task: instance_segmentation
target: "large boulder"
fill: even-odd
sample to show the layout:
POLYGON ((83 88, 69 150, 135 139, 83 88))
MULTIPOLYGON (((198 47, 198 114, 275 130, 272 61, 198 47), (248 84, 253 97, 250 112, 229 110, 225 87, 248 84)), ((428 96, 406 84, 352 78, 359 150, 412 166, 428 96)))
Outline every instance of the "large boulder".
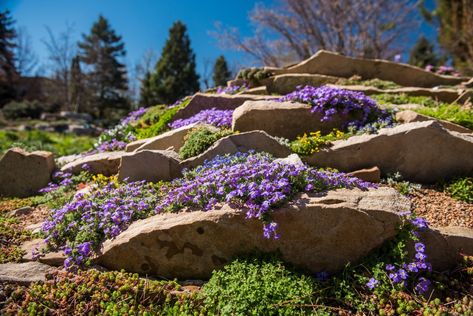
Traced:
POLYGON ((176 152, 169 150, 140 150, 140 151, 124 154, 121 158, 118 174, 118 179, 121 181, 127 179, 127 181, 141 181, 156 182, 161 180, 168 181, 173 179, 179 176, 181 171, 179 158, 176 152))
POLYGON ((336 77, 317 74, 307 74, 303 73, 299 74, 290 74, 283 74, 274 76, 269 78, 266 87, 269 95, 273 93, 280 94, 287 94, 292 92, 297 89, 298 86, 304 86, 308 85, 313 86, 319 86, 327 84, 335 84, 340 78, 336 77))
POLYGON ((181 109, 177 112, 173 118, 173 120, 182 119, 186 119, 193 116, 197 114, 203 110, 214 108, 218 110, 232 110, 243 104, 245 101, 252 100, 261 100, 270 99, 276 97, 268 96, 250 95, 240 94, 236 95, 222 94, 196 93, 192 98, 187 106, 181 109))
POLYGON ((331 120, 323 122, 322 117, 319 113, 312 113, 310 105, 294 102, 262 101, 247 101, 233 112, 232 130, 243 132, 255 130, 261 130, 273 136, 286 138, 292 140, 299 136, 309 132, 320 131, 323 133, 327 133, 331 131, 335 128, 341 128, 345 121, 339 117, 334 116, 331 120))
POLYGON ((262 221, 254 219, 246 219, 245 210, 237 209, 227 205, 208 211, 183 212, 176 214, 160 214, 134 223, 116 238, 105 242, 102 253, 97 259, 98 263, 110 269, 122 269, 143 274, 170 278, 189 279, 206 279, 210 277, 213 270, 218 269, 232 260, 235 256, 255 251, 270 252, 279 251, 285 260, 313 272, 325 271, 334 272, 343 268, 347 263, 356 261, 396 234, 396 228, 400 222, 399 213, 409 209, 409 202, 393 189, 387 187, 368 191, 342 189, 321 194, 302 194, 292 202, 273 212, 272 217, 279 224, 278 231, 281 237, 277 240, 264 238, 262 221))
POLYGON ((468 80, 469 78, 449 76, 444 76, 433 73, 411 65, 383 60, 373 59, 365 59, 349 57, 332 52, 321 50, 311 57, 295 65, 285 68, 271 70, 277 74, 301 73, 314 74, 319 74, 331 76, 349 78, 355 75, 359 76, 363 79, 373 79, 377 78, 383 80, 391 81, 403 86, 418 87, 433 87, 443 85, 456 85, 468 80))
POLYGON ((458 175, 473 175, 473 134, 463 134, 445 129, 437 121, 427 121, 403 124, 393 128, 380 129, 379 134, 355 136, 348 139, 334 142, 333 146, 303 158, 306 163, 321 167, 332 167, 345 172, 376 166, 380 168, 383 175, 399 172, 406 180, 423 183, 432 183, 458 175))
POLYGON ((436 121, 446 129, 457 132, 462 133, 473 133, 473 131, 460 125, 450 122, 443 120, 439 120, 429 116, 420 114, 411 110, 405 110, 396 113, 396 121, 403 123, 420 122, 432 120, 436 121))
POLYGON ((102 174, 106 176, 111 176, 117 174, 121 157, 126 153, 123 151, 116 151, 114 152, 105 152, 87 155, 83 156, 64 165, 60 170, 76 174, 80 173, 85 168, 93 174, 102 174))
POLYGON ((215 142, 213 145, 200 155, 185 160, 181 162, 182 168, 193 168, 203 164, 206 160, 210 160, 219 155, 231 154, 239 152, 247 152, 251 150, 268 153, 278 158, 284 158, 291 154, 291 150, 286 146, 282 144, 276 139, 263 131, 252 131, 250 132, 240 133, 224 137, 215 142))
POLYGON ((36 194, 42 188, 46 187, 50 181, 52 173, 55 168, 54 158, 52 153, 44 151, 37 151, 29 153, 19 148, 12 148, 6 152, 4 156, 0 160, 0 196, 5 196, 26 197, 36 194))

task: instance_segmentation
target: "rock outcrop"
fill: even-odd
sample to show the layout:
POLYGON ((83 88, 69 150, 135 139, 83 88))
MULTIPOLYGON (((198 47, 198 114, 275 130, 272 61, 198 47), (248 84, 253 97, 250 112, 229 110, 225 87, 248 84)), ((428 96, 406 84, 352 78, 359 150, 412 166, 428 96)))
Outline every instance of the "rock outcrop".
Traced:
POLYGON ((380 168, 383 175, 398 172, 407 180, 422 183, 432 183, 459 175, 473 175, 473 135, 450 131, 444 128, 436 121, 426 121, 403 124, 393 128, 380 129, 379 134, 354 136, 346 140, 337 141, 328 149, 320 151, 302 159, 311 165, 322 167, 332 167, 345 172, 376 166, 380 168))
POLYGON ((46 276, 54 271, 54 268, 44 264, 37 262, 27 262, 25 263, 12 263, 0 264, 0 283, 4 282, 21 284, 22 285, 27 285, 33 282, 46 281, 46 276))
POLYGON ((142 150, 122 155, 118 173, 118 179, 122 181, 126 180, 131 182, 134 181, 141 181, 156 182, 161 180, 168 181, 180 176, 181 171, 179 158, 176 152, 169 150, 142 150))
POLYGON ((460 84, 469 79, 463 77, 445 76, 439 75, 408 64, 398 63, 385 60, 353 58, 345 56, 332 52, 320 50, 310 58, 290 67, 279 69, 272 69, 273 73, 280 74, 298 73, 315 74, 347 78, 358 75, 364 80, 377 78, 383 80, 391 81, 403 86, 420 87, 433 87, 443 85, 455 85, 460 84))
POLYGON ((55 168, 54 158, 52 152, 41 151, 37 151, 29 153, 19 148, 12 148, 6 152, 0 160, 0 196, 25 197, 36 194, 41 189, 47 186, 51 179, 51 175, 55 168))
POLYGON ((184 212, 176 214, 161 214, 136 222, 116 238, 104 243, 103 252, 97 259, 98 263, 110 269, 121 269, 144 274, 169 278, 190 279, 204 279, 209 278, 213 270, 220 268, 236 256, 257 250, 265 252, 280 251, 285 260, 313 272, 323 271, 334 272, 340 270, 349 262, 355 262, 388 239, 394 237, 399 221, 399 213, 409 208, 409 202, 390 187, 367 191, 342 189, 321 194, 303 194, 289 204, 273 212, 272 217, 279 224, 278 231, 281 237, 277 240, 263 238, 263 224, 257 219, 245 219, 245 210, 237 209, 225 205, 218 209, 208 211, 184 212))
POLYGON ((450 122, 443 120, 439 120, 435 118, 428 116, 420 114, 411 110, 405 110, 396 113, 396 121, 403 123, 419 122, 435 120, 446 129, 457 132, 462 133, 473 133, 473 131, 460 125, 450 122))

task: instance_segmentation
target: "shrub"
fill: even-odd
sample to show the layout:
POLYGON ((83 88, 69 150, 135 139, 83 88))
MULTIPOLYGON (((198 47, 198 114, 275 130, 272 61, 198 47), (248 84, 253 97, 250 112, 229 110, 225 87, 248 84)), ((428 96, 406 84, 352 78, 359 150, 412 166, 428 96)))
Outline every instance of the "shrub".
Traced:
POLYGON ((459 178, 453 181, 447 185, 446 190, 453 198, 469 203, 473 203, 473 177, 465 177, 463 178, 459 178))
POLYGON ((266 258, 251 257, 238 259, 229 264, 222 270, 214 272, 208 283, 204 285, 202 291, 204 302, 208 312, 215 315, 299 315, 308 313, 312 308, 303 307, 309 305, 314 301, 313 294, 313 282, 312 278, 299 273, 288 267, 276 257, 266 258))
POLYGON ((279 101, 294 101, 306 103, 312 106, 312 112, 322 115, 321 121, 329 121, 336 115, 348 118, 347 122, 343 128, 352 127, 360 128, 369 123, 390 118, 390 114, 385 110, 380 109, 377 105, 376 102, 362 93, 353 91, 324 86, 319 87, 305 86, 279 99, 279 101))
POLYGON ((473 110, 468 108, 464 108, 458 105, 454 104, 442 104, 437 107, 429 108, 425 108, 415 109, 416 112, 442 120, 444 120, 452 122, 473 130, 473 110))
POLYGON ((45 283, 35 283, 25 288, 10 289, 10 297, 1 313, 5 315, 144 315, 193 315, 192 310, 199 311, 199 304, 193 305, 193 301, 198 302, 190 295, 178 292, 180 286, 174 281, 157 281, 140 278, 135 274, 120 272, 101 272, 94 270, 87 270, 73 274, 69 272, 55 271, 45 283))
POLYGON ((272 72, 266 69, 258 68, 245 68, 241 70, 240 71, 237 76, 237 79, 242 79, 249 83, 253 86, 255 86, 259 85, 261 80, 271 77, 273 75, 272 72))
POLYGON ((233 134, 230 130, 219 130, 217 131, 211 130, 205 127, 199 127, 201 128, 196 128, 189 132, 186 136, 184 145, 180 148, 179 155, 181 159, 185 159, 196 156, 202 153, 207 149, 220 138, 233 134))
POLYGON ((318 151, 322 148, 327 146, 333 141, 347 138, 349 135, 342 132, 338 130, 335 130, 330 133, 326 135, 321 135, 320 131, 315 132, 311 132, 309 135, 305 134, 302 136, 298 136, 295 141, 291 142, 290 146, 292 151, 300 155, 310 155, 318 151))
POLYGON ((232 118, 233 110, 218 110, 215 108, 203 110, 191 117, 186 119, 180 119, 176 120, 169 124, 170 127, 174 129, 196 123, 204 123, 216 126, 217 127, 221 127, 230 128, 232 123, 232 118))
POLYGON ((19 102, 15 101, 11 101, 2 108, 2 111, 5 117, 6 118, 12 120, 24 118, 36 119, 39 118, 44 109, 44 107, 36 101, 23 101, 19 102))

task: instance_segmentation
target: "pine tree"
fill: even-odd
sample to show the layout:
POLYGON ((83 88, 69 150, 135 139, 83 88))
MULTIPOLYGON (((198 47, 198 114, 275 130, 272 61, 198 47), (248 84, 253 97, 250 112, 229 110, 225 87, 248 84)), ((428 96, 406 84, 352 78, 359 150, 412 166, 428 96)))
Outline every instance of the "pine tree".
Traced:
POLYGON ((227 81, 231 79, 231 72, 229 71, 227 63, 224 57, 225 56, 221 56, 216 59, 216 61, 213 70, 213 81, 215 86, 226 86, 227 81))
POLYGON ((90 109, 95 109, 99 110, 95 114, 102 118, 107 110, 114 111, 117 109, 129 110, 129 103, 126 98, 127 85, 126 66, 118 60, 126 55, 126 53, 121 36, 117 35, 108 22, 103 16, 99 16, 99 19, 94 24, 89 35, 83 35, 83 41, 79 43, 80 53, 80 59, 86 66, 87 71, 84 78, 86 87, 88 91, 87 106, 90 109))
POLYGON ((8 10, 0 13, 0 105, 4 104, 13 98, 14 98, 15 94, 14 82, 17 78, 18 74, 15 68, 15 63, 14 54, 16 33, 14 27, 13 28, 14 22, 8 10))
POLYGON ((154 104, 155 97, 153 96, 153 92, 151 84, 151 73, 147 71, 144 77, 141 82, 140 93, 140 100, 139 102, 140 106, 144 107, 148 107, 156 104, 154 104))
POLYGON ((424 68, 428 65, 438 66, 439 59, 435 52, 434 46, 423 36, 419 38, 419 39, 411 51, 409 61, 410 64, 423 68, 424 68))
POLYGON ((195 55, 192 50, 190 40, 187 34, 187 28, 182 22, 178 21, 173 24, 169 31, 169 37, 164 47, 159 61, 156 66, 156 71, 151 76, 151 88, 155 98, 153 103, 159 103, 170 104, 183 97, 194 93, 199 90, 199 77, 196 71, 195 55))

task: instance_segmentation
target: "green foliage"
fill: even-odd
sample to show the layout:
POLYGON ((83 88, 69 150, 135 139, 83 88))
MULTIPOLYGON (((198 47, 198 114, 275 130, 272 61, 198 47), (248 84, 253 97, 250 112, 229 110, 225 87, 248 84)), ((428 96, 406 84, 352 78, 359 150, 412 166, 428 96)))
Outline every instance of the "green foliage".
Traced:
POLYGON ((1 313, 5 315, 115 315, 141 315, 145 316, 158 315, 195 315, 192 311, 197 311, 198 316, 200 307, 197 300, 193 299, 195 295, 179 292, 180 286, 174 281, 160 281, 148 280, 141 278, 136 274, 121 272, 101 272, 94 270, 79 271, 77 275, 63 271, 54 273, 45 283, 34 283, 28 287, 8 288, 8 293, 10 297, 1 313))
POLYGON ((241 70, 240 71, 237 76, 237 79, 242 79, 250 83, 251 86, 257 86, 259 85, 261 80, 268 78, 272 76, 272 72, 266 69, 260 68, 245 68, 241 70))
POLYGON ((338 130, 335 130, 330 133, 322 136, 320 131, 315 132, 311 132, 309 135, 305 134, 302 136, 298 136, 296 140, 295 140, 290 143, 290 147, 293 152, 302 155, 310 155, 318 151, 322 148, 327 146, 333 141, 348 138, 351 134, 346 134, 338 130))
POLYGON ((11 262, 20 262, 22 258, 23 254, 20 247, 19 247, 21 243, 29 239, 31 234, 20 227, 18 219, 8 216, 4 211, 0 211, 0 264, 11 262))
POLYGON ((85 81, 88 92, 87 105, 87 110, 98 117, 103 118, 106 114, 111 118, 118 108, 126 111, 129 109, 129 103, 127 99, 123 97, 127 90, 127 85, 126 66, 119 60, 126 55, 126 53, 122 39, 111 27, 107 19, 100 15, 98 19, 93 25, 89 35, 83 35, 82 42, 79 43, 80 53, 80 60, 87 65, 88 70, 85 74, 85 81))
POLYGON ((339 79, 336 83, 336 84, 341 85, 358 85, 375 87, 381 89, 393 89, 400 88, 400 86, 395 83, 391 81, 387 81, 378 79, 362 80, 362 78, 358 76, 353 76, 353 77, 346 79, 339 79))
POLYGON ((185 159, 196 156, 202 153, 207 149, 220 138, 233 134, 230 130, 219 130, 217 131, 211 130, 205 127, 201 127, 192 130, 186 135, 184 144, 179 151, 179 155, 181 159, 185 159))
POLYGON ((473 177, 464 177, 460 178, 454 180, 446 186, 446 190, 453 198, 464 201, 468 203, 473 203, 473 177))
POLYGON ((164 46, 160 59, 157 64, 155 72, 151 76, 151 86, 152 94, 154 99, 152 104, 169 104, 173 103, 177 100, 194 93, 199 90, 199 77, 196 71, 195 55, 192 49, 186 26, 182 22, 178 21, 173 24, 169 31, 169 37, 164 46))
POLYGON ((392 104, 396 105, 405 104, 416 104, 427 107, 434 107, 439 106, 444 104, 429 97, 423 96, 409 96, 406 94, 402 93, 400 94, 381 94, 371 95, 370 97, 378 103, 382 105, 388 105, 392 104))
POLYGON ((313 303, 313 280, 309 277, 301 274, 288 267, 281 261, 275 257, 265 258, 252 257, 244 259, 237 259, 219 271, 215 271, 207 284, 203 287, 202 292, 205 304, 210 314, 219 315, 299 315, 308 313, 309 309, 303 305, 313 303))
POLYGON ((231 79, 231 73, 228 67, 225 57, 222 55, 216 59, 213 70, 213 78, 214 86, 226 86, 227 81, 231 79))
POLYGON ((415 109, 416 112, 439 119, 444 120, 455 123, 470 129, 473 130, 473 110, 469 108, 464 108, 458 105, 454 104, 443 104, 433 108, 423 108, 415 109))
POLYGON ((86 136, 78 136, 71 134, 63 134, 40 131, 23 131, 19 132, 5 131, 0 131, 0 153, 5 151, 10 148, 15 147, 19 147, 30 151, 35 150, 44 150, 53 152, 57 157, 66 155, 77 154, 91 149, 96 139, 86 136))
POLYGON ((434 45, 430 43, 428 39, 423 36, 421 36, 413 48, 410 53, 409 63, 418 67, 424 68, 428 65, 435 66, 439 64, 439 59, 435 51, 434 45))
POLYGON ((136 138, 141 139, 156 136, 168 130, 169 129, 168 124, 173 120, 174 116, 178 111, 186 106, 190 101, 190 99, 186 99, 180 104, 171 108, 167 108, 163 106, 159 106, 155 107, 152 111, 148 111, 136 124, 136 138))
POLYGON ((386 183, 390 186, 394 188, 400 193, 403 195, 409 195, 414 193, 415 191, 420 189, 420 185, 416 184, 403 180, 403 179, 402 175, 398 172, 395 173, 387 176, 386 183))

